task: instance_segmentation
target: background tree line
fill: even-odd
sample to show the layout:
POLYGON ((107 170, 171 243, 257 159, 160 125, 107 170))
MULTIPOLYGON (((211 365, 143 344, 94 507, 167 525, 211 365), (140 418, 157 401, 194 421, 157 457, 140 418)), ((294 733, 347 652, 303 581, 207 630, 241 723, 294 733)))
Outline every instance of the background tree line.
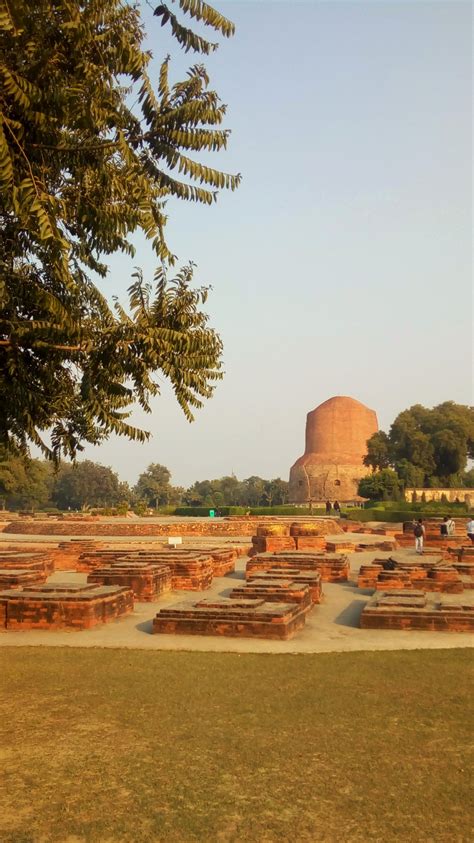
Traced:
POLYGON ((86 459, 75 464, 62 464, 57 471, 51 462, 46 460, 30 459, 21 455, 12 455, 4 451, 0 455, 0 501, 5 508, 16 510, 57 508, 63 510, 76 510, 98 508, 117 508, 123 511, 133 508, 140 512, 146 509, 178 504, 216 508, 220 506, 253 506, 280 505, 287 502, 288 483, 279 478, 268 480, 255 476, 240 481, 234 475, 212 480, 197 481, 187 489, 172 485, 170 471, 163 465, 152 463, 141 473, 134 487, 121 480, 111 468, 86 459))
POLYGON ((449 401, 430 409, 419 405, 415 405, 399 414, 391 426, 388 434, 380 430, 367 441, 368 452, 363 462, 372 469, 372 473, 361 480, 358 493, 373 500, 389 499, 396 500, 402 495, 405 488, 474 488, 474 469, 467 470, 468 460, 474 459, 474 408, 449 401))

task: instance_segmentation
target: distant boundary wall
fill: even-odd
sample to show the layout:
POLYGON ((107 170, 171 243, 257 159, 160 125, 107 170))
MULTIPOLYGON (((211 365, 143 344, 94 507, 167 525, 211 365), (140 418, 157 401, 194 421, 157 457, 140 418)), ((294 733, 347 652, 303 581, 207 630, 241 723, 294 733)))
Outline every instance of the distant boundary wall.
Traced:
POLYGON ((420 502, 423 495, 426 502, 435 501, 440 502, 442 497, 445 496, 447 502, 455 502, 466 503, 470 505, 474 504, 474 489, 464 488, 407 488, 405 491, 405 500, 408 502, 420 502))
MULTIPOLYGON (((76 535, 93 536, 177 536, 253 536, 256 532, 256 527, 262 521, 261 517, 250 520, 241 519, 218 521, 211 519, 200 521, 193 521, 166 523, 115 523, 96 521, 63 521, 50 519, 46 521, 19 519, 7 524, 2 533, 7 534, 18 534, 64 536, 76 535)), ((333 519, 315 519, 315 523, 320 525, 321 534, 334 534, 343 532, 341 526, 333 519)), ((293 518, 282 519, 276 517, 272 519, 281 523, 293 523, 293 518)))

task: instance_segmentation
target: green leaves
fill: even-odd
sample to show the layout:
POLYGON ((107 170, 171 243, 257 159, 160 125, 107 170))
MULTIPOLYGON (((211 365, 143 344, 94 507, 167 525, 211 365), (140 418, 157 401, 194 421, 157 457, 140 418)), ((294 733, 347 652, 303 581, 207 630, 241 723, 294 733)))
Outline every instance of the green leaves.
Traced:
MULTIPOLYGON (((154 376, 160 372, 169 379, 185 415, 190 419, 221 377, 222 344, 201 310, 208 288, 192 289, 193 266, 189 265, 168 281, 166 269, 176 261, 165 239, 165 201, 171 196, 210 205, 221 189, 235 190, 241 178, 201 163, 186 152, 215 152, 226 147, 229 131, 221 127, 226 111, 216 92, 209 89, 209 77, 202 63, 192 66, 183 80, 170 84, 170 56, 160 63, 158 86, 151 84, 150 54, 143 49, 144 31, 138 8, 120 0, 34 0, 11 0, 0 12, 0 28, 3 50, 0 71, 0 391, 9 398, 0 405, 0 443, 26 448, 29 439, 55 458, 61 453, 73 456, 84 441, 98 442, 112 431, 142 441, 148 436, 126 421, 135 400, 147 411, 151 397, 159 392, 154 376), (159 263, 154 285, 147 285, 138 273, 130 290, 130 311, 116 301, 112 308, 94 285, 89 273, 107 274, 107 256, 118 251, 134 255, 131 237, 137 231, 143 231, 159 263)), ((157 13, 181 48, 207 54, 216 47, 190 30, 163 4, 157 13)), ((210 6, 197 0, 178 0, 182 13, 229 38, 234 26, 210 6)))

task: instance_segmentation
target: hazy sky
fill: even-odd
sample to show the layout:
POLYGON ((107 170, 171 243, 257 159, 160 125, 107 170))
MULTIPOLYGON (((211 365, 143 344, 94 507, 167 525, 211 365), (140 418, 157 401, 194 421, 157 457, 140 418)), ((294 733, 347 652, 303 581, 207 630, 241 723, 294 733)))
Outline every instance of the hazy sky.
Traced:
MULTIPOLYGON (((226 125, 233 131, 228 152, 211 159, 223 169, 244 174, 239 191, 222 196, 214 208, 169 203, 168 242, 175 253, 198 264, 197 282, 214 285, 207 308, 225 343, 225 379, 192 426, 186 421, 166 385, 149 418, 138 412, 134 420, 147 426, 154 438, 145 446, 113 438, 99 448, 87 448, 85 456, 111 466, 132 483, 151 461, 167 465, 176 485, 235 472, 240 479, 254 474, 287 479, 290 466, 303 452, 306 413, 333 395, 352 395, 377 411, 381 428, 387 429, 399 411, 415 403, 431 406, 444 400, 472 403, 471 104, 471 6, 460 2, 214 2, 237 24, 237 34, 206 61, 213 85, 229 107, 226 125)), ((151 276, 154 259, 140 240, 135 261, 115 258, 104 292, 124 296, 134 263, 151 276)), ((167 52, 178 53, 144 5, 151 47, 158 62, 167 52)), ((175 80, 196 58, 190 54, 174 58, 175 80)))

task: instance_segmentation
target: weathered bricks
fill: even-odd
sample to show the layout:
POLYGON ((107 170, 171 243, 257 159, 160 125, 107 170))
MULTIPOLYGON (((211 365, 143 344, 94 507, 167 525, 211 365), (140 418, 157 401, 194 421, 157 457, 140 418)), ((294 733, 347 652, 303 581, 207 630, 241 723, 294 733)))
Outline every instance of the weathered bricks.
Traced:
POLYGON ((0 570, 0 590, 21 588, 25 585, 38 584, 46 582, 46 574, 44 570, 31 570, 9 569, 7 570, 0 570))
POLYGON ((276 578, 272 579, 269 578, 264 580, 255 580, 234 588, 230 593, 229 597, 232 599, 256 599, 271 602, 296 603, 300 605, 302 609, 309 610, 313 604, 309 588, 307 584, 294 582, 291 578, 287 579, 276 578))
POLYGON ((274 581, 278 579, 289 580, 296 584, 307 585, 310 591, 311 599, 314 604, 319 604, 322 599, 322 581, 320 571, 302 571, 294 569, 273 567, 268 570, 248 574, 247 582, 251 584, 259 582, 274 581))
POLYGON ((257 571, 267 571, 276 566, 290 570, 294 569, 302 571, 311 570, 320 572, 323 582, 342 582, 347 581, 350 567, 348 557, 342 554, 320 554, 308 552, 289 551, 285 552, 260 554, 251 558, 246 567, 246 578, 257 571))
POLYGON ((280 536, 252 536, 252 548, 249 555, 254 555, 258 553, 274 552, 284 550, 294 550, 296 545, 295 538, 288 535, 280 536))
POLYGON ((474 632, 474 601, 467 601, 463 598, 430 594, 415 590, 409 591, 376 592, 364 608, 361 615, 360 626, 365 629, 414 630, 421 630, 451 632, 474 632))
POLYGON ((453 567, 445 564, 441 556, 412 559, 397 556, 393 556, 386 560, 376 560, 370 565, 361 566, 358 578, 358 586, 362 588, 373 588, 378 590, 395 589, 416 589, 426 591, 438 591, 446 593, 461 593, 464 588, 463 581, 458 571, 453 567))
POLYGON ((183 603, 161 609, 153 620, 153 632, 157 633, 201 635, 217 635, 221 636, 263 638, 282 640, 290 639, 305 625, 305 611, 298 603, 266 603, 262 599, 248 600, 221 599, 212 601, 203 600, 193 604, 183 603))
POLYGON ((118 562, 112 566, 96 569, 87 576, 87 583, 99 583, 105 585, 118 585, 132 589, 135 599, 145 603, 158 599, 160 595, 171 590, 171 570, 169 566, 156 564, 136 563, 118 562))
POLYGON ((23 630, 40 629, 45 630, 70 629, 81 630, 122 617, 133 610, 133 593, 130 589, 114 586, 45 584, 20 591, 0 591, 0 627, 6 630, 23 630))
MULTIPOLYGON (((61 520, 50 518, 43 521, 39 519, 10 521, 5 528, 5 533, 21 533, 30 535, 97 536, 210 536, 251 536, 256 534, 257 526, 267 522, 266 517, 235 518, 231 516, 223 520, 208 519, 204 520, 185 519, 180 522, 161 523, 144 519, 131 522, 118 519, 113 521, 103 521, 99 518, 89 519, 80 518, 76 521, 72 518, 61 520)), ((321 532, 329 534, 342 533, 342 529, 336 520, 318 518, 316 522, 321 532)), ((267 523, 284 524, 289 528, 290 520, 273 516, 267 523)))
POLYGON ((0 551, 0 570, 16 569, 29 570, 42 570, 48 575, 54 572, 54 562, 51 554, 47 552, 4 551, 0 551))
POLYGON ((200 591, 208 589, 212 583, 214 570, 212 557, 207 553, 196 550, 168 550, 164 549, 155 551, 146 550, 140 551, 95 551, 81 556, 78 561, 78 570, 90 573, 102 567, 114 567, 118 563, 128 564, 137 563, 153 565, 167 565, 171 570, 171 589, 176 590, 187 590, 200 591))

